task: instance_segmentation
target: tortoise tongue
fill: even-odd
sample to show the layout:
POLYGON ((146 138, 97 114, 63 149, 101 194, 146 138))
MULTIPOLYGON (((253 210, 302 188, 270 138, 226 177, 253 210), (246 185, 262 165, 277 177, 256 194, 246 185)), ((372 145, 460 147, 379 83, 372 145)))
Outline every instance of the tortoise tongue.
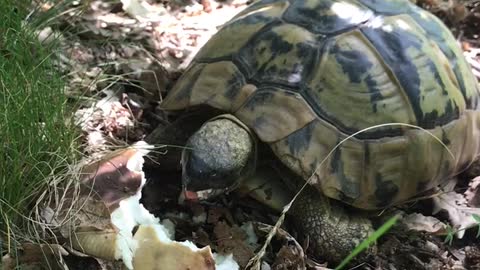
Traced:
POLYGON ((184 200, 189 201, 197 201, 199 200, 199 196, 198 196, 197 192, 186 190, 185 190, 181 193, 183 193, 184 200))
POLYGON ((209 189, 198 191, 193 191, 185 189, 181 192, 181 193, 179 197, 179 203, 182 204, 186 202, 197 202, 210 199, 221 194, 225 194, 226 191, 227 193, 227 189, 209 189))
POLYGON ((198 195, 197 192, 187 190, 183 190, 180 194, 178 200, 179 204, 183 204, 186 202, 197 202, 200 200, 198 195))

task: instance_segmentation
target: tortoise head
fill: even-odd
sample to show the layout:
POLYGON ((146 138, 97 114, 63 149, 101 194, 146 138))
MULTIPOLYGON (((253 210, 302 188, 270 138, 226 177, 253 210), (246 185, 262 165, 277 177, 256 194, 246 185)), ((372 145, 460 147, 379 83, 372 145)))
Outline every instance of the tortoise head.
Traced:
POLYGON ((237 187, 244 178, 250 175, 253 170, 255 162, 255 142, 250 133, 247 127, 234 117, 229 115, 221 115, 207 122, 188 139, 187 146, 182 153, 182 185, 183 191, 179 200, 198 200, 207 199, 230 191, 237 187))

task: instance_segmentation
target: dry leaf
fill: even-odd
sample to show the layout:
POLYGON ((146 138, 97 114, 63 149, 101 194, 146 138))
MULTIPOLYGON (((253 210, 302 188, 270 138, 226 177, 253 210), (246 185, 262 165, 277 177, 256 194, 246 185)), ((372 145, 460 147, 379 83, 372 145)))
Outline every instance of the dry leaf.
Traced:
POLYGON ((214 233, 217 239, 218 251, 225 254, 232 253, 235 259, 242 268, 245 267, 249 260, 254 256, 254 252, 251 248, 247 243, 247 236, 245 232, 241 228, 236 225, 232 227, 225 222, 221 221, 216 224, 214 229, 214 233))
POLYGON ((272 265, 272 269, 274 270, 293 269, 303 270, 305 269, 304 262, 304 258, 303 258, 297 253, 297 249, 293 247, 288 245, 283 245, 277 254, 274 262, 272 265))
POLYGON ((401 221, 408 229, 417 231, 421 231, 430 233, 435 234, 447 234, 446 228, 448 226, 436 218, 431 216, 425 216, 419 213, 412 213, 402 218, 401 221))
POLYGON ((212 224, 217 224, 222 218, 227 220, 228 222, 233 223, 234 223, 232 215, 228 209, 223 207, 219 207, 213 206, 209 208, 207 218, 207 223, 212 224))
MULTIPOLYGON (((101 130, 105 133, 117 138, 123 138, 127 135, 133 136, 136 135, 131 132, 135 127, 135 117, 129 109, 122 105, 120 98, 118 95, 118 91, 108 90, 104 90, 103 92, 107 96, 96 102, 94 106, 80 109, 75 112, 75 124, 81 128, 84 132, 89 133, 93 131, 101 130)), ((88 146, 95 149, 100 147, 96 145, 90 145, 88 146)), ((98 137, 95 141, 101 141, 98 137)))
POLYGON ((151 5, 147 2, 142 0, 121 0, 123 5, 123 9, 131 16, 136 19, 140 21, 158 21, 161 19, 161 15, 165 15, 166 11, 165 9, 159 6, 155 6, 151 5))
POLYGON ((465 58, 472 68, 472 70, 477 79, 480 79, 480 60, 478 57, 480 54, 480 48, 473 48, 471 47, 468 51, 464 51, 464 54, 465 58))
POLYGON ((237 262, 233 259, 233 255, 231 254, 230 254, 226 256, 219 254, 214 254, 214 258, 216 262, 215 270, 239 270, 239 266, 237 262))
POLYGON ((469 206, 474 207, 479 207, 480 205, 480 176, 477 176, 469 182, 469 186, 464 195, 467 200, 469 206))
POLYGON ((23 267, 32 267, 36 266, 40 269, 65 269, 66 265, 61 261, 62 256, 68 255, 68 252, 61 246, 57 244, 43 244, 23 243, 18 249, 15 254, 7 254, 2 257, 0 268, 5 270, 24 269, 23 267))
MULTIPOLYGON (((306 258, 302 247, 294 237, 293 237, 286 231, 279 227, 275 236, 279 239, 283 240, 284 244, 280 250, 277 254, 274 262, 271 269, 295 269, 302 270, 306 269, 306 258)), ((267 236, 273 228, 274 226, 258 222, 255 222, 254 225, 256 230, 267 236)), ((319 265, 313 266, 313 261, 311 267, 311 268, 316 269, 321 266, 319 265)))
POLYGON ((473 217, 474 213, 475 214, 480 216, 480 209, 468 207, 466 198, 462 194, 456 193, 457 192, 453 191, 442 193, 440 195, 433 197, 434 207, 433 213, 435 214, 444 209, 448 214, 451 225, 455 228, 457 232, 456 234, 459 239, 463 238, 466 229, 473 227, 478 225, 478 223, 473 217))

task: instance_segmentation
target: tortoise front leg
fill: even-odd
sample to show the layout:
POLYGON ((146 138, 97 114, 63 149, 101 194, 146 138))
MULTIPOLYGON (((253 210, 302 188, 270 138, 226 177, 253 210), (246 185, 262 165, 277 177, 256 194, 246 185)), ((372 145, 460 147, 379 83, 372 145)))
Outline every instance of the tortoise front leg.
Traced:
MULTIPOLYGON (((356 246, 366 239, 373 233, 373 227, 370 220, 363 216, 352 213, 348 213, 341 203, 326 197, 315 190, 311 187, 307 187, 298 197, 290 210, 290 214, 296 226, 309 240, 311 246, 315 253, 320 255, 328 261, 338 263, 350 254, 356 246)), ((373 246, 368 252, 370 253, 376 251, 373 246)))

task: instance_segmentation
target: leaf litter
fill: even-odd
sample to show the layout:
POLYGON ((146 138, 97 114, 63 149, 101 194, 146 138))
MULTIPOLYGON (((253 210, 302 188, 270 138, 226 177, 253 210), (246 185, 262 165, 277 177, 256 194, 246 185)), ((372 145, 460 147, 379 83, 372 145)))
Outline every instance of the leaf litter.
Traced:
MULTIPOLYGON (((75 120, 83 132, 84 151, 90 158, 100 158, 102 153, 114 146, 130 145, 145 138, 158 126, 169 122, 172 116, 157 109, 156 105, 190 62, 197 51, 224 22, 247 6, 247 1, 190 1, 174 0, 166 2, 134 0, 110 1, 93 0, 84 5, 82 13, 74 12, 82 7, 79 2, 72 3, 72 10, 63 14, 55 27, 43 30, 39 38, 48 43, 51 35, 60 36, 62 50, 56 55, 58 68, 65 71, 69 83, 65 90, 72 100, 80 104, 75 120)), ((68 258, 75 257, 74 261, 93 256, 92 267, 103 267, 110 262, 105 257, 123 258, 123 263, 135 265, 135 257, 144 256, 141 261, 151 265, 159 262, 156 257, 148 257, 151 250, 163 250, 166 244, 160 241, 160 234, 169 235, 174 243, 189 240, 198 246, 228 253, 222 257, 200 248, 199 258, 192 254, 195 265, 210 267, 212 262, 233 258, 243 267, 259 250, 278 216, 249 199, 230 194, 206 205, 179 205, 177 201, 179 178, 178 172, 164 172, 160 170, 146 173, 147 182, 139 185, 134 176, 124 183, 104 181, 109 185, 89 184, 90 189, 77 190, 71 186, 63 190, 68 196, 50 198, 40 215, 47 226, 43 228, 44 234, 61 238, 71 245, 63 250, 52 244, 52 256, 68 258), (130 255, 119 255, 118 250, 108 254, 85 254, 84 246, 78 243, 83 237, 71 238, 72 233, 95 236, 85 238, 87 243, 102 235, 111 241, 104 241, 104 245, 119 243, 119 232, 127 236, 120 249, 128 250, 130 255), (115 225, 112 221, 113 211, 129 199, 135 202, 138 208, 126 207, 119 218, 125 220, 135 211, 145 213, 142 219, 115 225), (160 220, 170 220, 174 230, 157 231, 160 220), (132 243, 149 239, 141 249, 136 249, 132 243), (71 221, 67 216, 74 208, 79 214, 71 221), (143 196, 137 190, 144 184, 143 196), (56 202, 58 207, 52 207, 51 202, 56 202), (133 187, 125 183, 135 183, 133 187)), ((453 185, 433 196, 434 206, 420 202, 413 207, 404 206, 395 210, 404 213, 401 223, 406 231, 393 231, 377 243, 385 249, 368 263, 361 266, 365 269, 375 269, 374 265, 392 269, 405 269, 401 266, 408 265, 410 269, 422 269, 426 265, 448 269, 465 269, 479 264, 480 252, 476 245, 475 230, 466 230, 479 224, 472 214, 477 214, 479 180, 473 176, 463 193, 453 185), (460 239, 457 245, 449 246, 442 242, 450 226, 460 239), (387 254, 401 250, 412 252, 411 256, 394 258, 387 254), (406 232, 415 236, 413 242, 403 237, 406 232)), ((449 25, 464 49, 465 56, 472 66, 475 75, 480 79, 480 46, 478 29, 480 22, 480 1, 465 1, 417 0, 418 4, 432 11, 449 25)), ((308 243, 299 244, 287 231, 296 233, 287 220, 276 232, 261 264, 262 269, 327 269, 321 258, 317 258, 308 253, 308 243)), ((28 247, 26 254, 34 258, 45 246, 28 247)), ((175 253, 164 261, 173 264, 175 253)), ((13 258, 8 254, 1 260, 7 262, 13 258)), ((114 164, 119 161, 114 158, 108 161, 114 164)), ((119 266, 109 265, 111 270, 119 266)), ((61 266, 68 268, 74 264, 61 266)))

